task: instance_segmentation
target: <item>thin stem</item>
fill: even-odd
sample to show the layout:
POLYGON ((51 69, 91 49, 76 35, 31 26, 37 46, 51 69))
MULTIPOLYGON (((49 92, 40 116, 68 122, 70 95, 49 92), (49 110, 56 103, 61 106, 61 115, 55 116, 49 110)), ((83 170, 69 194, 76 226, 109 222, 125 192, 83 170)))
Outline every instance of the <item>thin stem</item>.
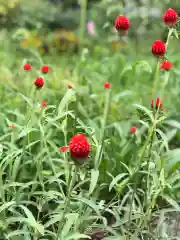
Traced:
MULTIPOLYGON (((5 204, 6 203, 5 194, 3 180, 3 171, 1 167, 0 170, 0 193, 3 204, 5 204)), ((3 212, 4 222, 6 219, 6 208, 3 212)))
POLYGON ((81 7, 81 11, 80 24, 80 50, 81 50, 83 45, 84 39, 84 37, 86 25, 87 9, 87 1, 89 0, 81 0, 81 5, 80 3, 81 7))
POLYGON ((104 144, 105 131, 107 122, 107 120, 110 108, 111 96, 111 90, 109 89, 107 89, 107 93, 105 105, 104 112, 103 122, 100 134, 100 141, 99 148, 97 150, 95 158, 95 167, 97 170, 101 162, 102 152, 104 144))
POLYGON ((68 188, 68 193, 66 198, 65 205, 64 209, 63 214, 60 220, 57 233, 57 237, 56 239, 58 240, 61 233, 63 227, 63 223, 65 219, 66 214, 70 203, 72 193, 74 185, 76 181, 77 170, 77 166, 74 166, 74 170, 72 174, 71 180, 68 188))
POLYGON ((148 172, 146 184, 146 204, 148 207, 148 203, 149 187, 150 171, 150 166, 152 150, 153 142, 156 130, 156 124, 154 124, 153 128, 152 132, 153 131, 151 136, 150 143, 148 158, 147 163, 147 168, 148 172))
POLYGON ((158 58, 155 71, 154 75, 154 79, 152 93, 152 99, 156 93, 156 92, 158 88, 159 74, 160 60, 160 58, 158 58))
POLYGON ((162 82, 161 93, 161 98, 163 99, 166 85, 168 84, 169 78, 169 74, 170 76, 169 71, 167 71, 165 72, 164 81, 162 82))
MULTIPOLYGON (((64 157, 65 167, 65 171, 66 183, 68 183, 69 179, 70 175, 69 177, 70 169, 70 165, 68 159, 67 152, 64 152, 63 157, 64 157)), ((69 102, 67 102, 66 107, 66 111, 65 124, 63 132, 64 132, 64 136, 65 146, 69 145, 68 144, 67 136, 68 130, 67 131, 68 123, 68 116, 67 111, 68 113, 69 102)), ((68 91, 73 91, 70 89, 68 89, 68 91)), ((76 121, 75 123, 75 128, 76 126, 76 121)))
POLYGON ((130 206, 129 215, 128 221, 129 227, 129 238, 131 236, 130 231, 131 227, 131 223, 132 211, 133 205, 135 194, 136 189, 137 185, 137 175, 136 173, 135 180, 135 181, 132 194, 130 206))
POLYGON ((166 50, 167 50, 169 43, 170 38, 174 30, 173 28, 170 28, 168 34, 168 36, 166 42, 166 50))

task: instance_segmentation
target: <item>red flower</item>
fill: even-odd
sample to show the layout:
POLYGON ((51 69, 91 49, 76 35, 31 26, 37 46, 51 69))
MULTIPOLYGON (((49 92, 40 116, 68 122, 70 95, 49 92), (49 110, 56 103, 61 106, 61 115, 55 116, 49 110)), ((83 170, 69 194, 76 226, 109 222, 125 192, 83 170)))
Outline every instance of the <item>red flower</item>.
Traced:
POLYGON ((32 66, 30 64, 26 63, 26 65, 25 63, 23 67, 25 71, 29 71, 32 70, 32 66))
POLYGON ((132 133, 132 134, 136 132, 137 129, 136 126, 132 126, 130 129, 130 133, 132 133))
POLYGON ((170 8, 164 13, 164 23, 170 26, 172 26, 176 24, 178 19, 178 15, 177 13, 174 9, 170 8))
POLYGON ((105 83, 104 84, 104 88, 105 88, 109 89, 111 86, 111 84, 107 82, 105 83))
POLYGON ((128 18, 122 15, 121 15, 117 17, 114 24, 116 29, 119 31, 119 30, 122 31, 120 30, 124 31, 127 31, 130 27, 130 22, 128 18))
POLYGON ((72 86, 69 82, 68 87, 68 89, 72 89, 72 86))
POLYGON ((45 65, 43 67, 42 65, 41 72, 44 73, 48 73, 50 70, 49 66, 45 65))
POLYGON ((63 146, 58 149, 62 152, 65 152, 69 150, 69 146, 63 146))
POLYGON ((10 125, 9 127, 10 129, 14 129, 14 125, 10 125))
POLYGON ((154 99, 152 99, 151 107, 154 109, 155 106, 156 111, 159 107, 162 111, 163 109, 163 105, 161 100, 159 96, 156 100, 155 105, 154 107, 154 99))
POLYGON ((172 63, 167 60, 165 60, 161 63, 160 68, 160 69, 164 70, 168 70, 167 71, 171 69, 172 69, 173 65, 172 63))
POLYGON ((36 78, 34 82, 35 86, 39 89, 43 87, 44 85, 44 78, 40 77, 39 77, 37 78, 36 78))
POLYGON ((48 105, 46 101, 42 101, 41 106, 42 107, 46 107, 48 105))
POLYGON ((156 56, 161 57, 165 54, 166 50, 166 46, 161 40, 157 40, 153 43, 152 48, 152 54, 156 56))
POLYGON ((88 157, 89 153, 91 150, 90 144, 89 144, 87 139, 85 135, 83 134, 76 134, 78 135, 74 135, 71 139, 69 143, 69 147, 71 154, 72 158, 77 159, 84 159, 88 157))

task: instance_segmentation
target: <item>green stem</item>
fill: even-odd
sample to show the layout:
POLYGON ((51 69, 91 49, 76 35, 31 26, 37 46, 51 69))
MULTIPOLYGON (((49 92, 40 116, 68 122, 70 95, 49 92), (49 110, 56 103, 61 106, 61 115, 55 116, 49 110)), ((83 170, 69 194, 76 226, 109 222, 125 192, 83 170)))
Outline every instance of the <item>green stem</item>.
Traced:
POLYGON ((150 180, 149 182, 150 178, 150 166, 151 158, 152 150, 153 142, 156 130, 156 125, 155 123, 152 129, 152 133, 150 141, 149 154, 148 153, 147 168, 148 172, 146 184, 146 204, 148 207, 148 202, 149 190, 150 180))
POLYGON ((106 128, 107 120, 110 108, 111 96, 111 90, 109 89, 107 89, 107 93, 105 105, 104 112, 103 122, 100 134, 100 143, 96 153, 95 160, 95 169, 99 169, 97 168, 99 167, 101 162, 102 152, 104 144, 105 130, 106 128))
POLYGON ((169 71, 167 71, 165 72, 164 81, 162 82, 161 93, 161 98, 163 99, 166 85, 168 84, 169 78, 169 74, 170 76, 169 71))
MULTIPOLYGON (((64 136, 65 146, 69 145, 68 144, 67 136, 68 132, 67 128, 68 126, 68 116, 67 111, 68 113, 69 102, 67 102, 66 106, 66 110, 65 125, 63 131, 64 132, 64 136)), ((64 157, 65 167, 65 171, 66 183, 68 183, 69 179, 70 175, 69 177, 70 169, 70 164, 69 164, 67 152, 66 151, 63 155, 64 157)), ((68 91, 71 91, 71 89, 68 89, 68 91)), ((76 123, 75 121, 75 125, 76 127, 76 123)))
POLYGON ((74 169, 71 179, 68 189, 68 193, 66 198, 65 205, 64 209, 63 214, 59 223, 57 234, 57 236, 56 240, 58 240, 62 230, 64 223, 64 222, 66 215, 70 202, 73 189, 74 185, 76 181, 77 170, 77 166, 74 166, 74 169))
POLYGON ((80 50, 81 50, 83 45, 85 32, 86 26, 87 10, 87 4, 88 0, 81 0, 81 5, 80 3, 81 7, 81 11, 80 22, 80 50))
POLYGON ((167 50, 169 43, 170 38, 174 30, 173 28, 170 28, 168 34, 168 36, 166 42, 166 50, 167 50))
POLYGON ((154 98, 154 94, 155 95, 158 88, 159 76, 159 71, 160 63, 160 59, 158 58, 155 71, 154 75, 154 79, 152 93, 152 98, 154 98))
MULTIPOLYGON (((4 205, 6 203, 5 194, 3 180, 3 173, 2 166, 0 166, 0 200, 1 198, 4 205)), ((4 221, 6 221, 6 208, 3 212, 4 221)))

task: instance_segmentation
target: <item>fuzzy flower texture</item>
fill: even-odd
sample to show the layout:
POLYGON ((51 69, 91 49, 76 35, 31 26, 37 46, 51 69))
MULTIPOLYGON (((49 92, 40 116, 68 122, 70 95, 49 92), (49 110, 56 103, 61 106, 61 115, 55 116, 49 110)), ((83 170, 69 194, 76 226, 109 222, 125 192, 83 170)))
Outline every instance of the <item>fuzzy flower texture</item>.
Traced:
POLYGON ((69 146, 63 146, 58 149, 62 152, 67 152, 68 150, 71 154, 72 159, 76 161, 77 160, 81 160, 83 162, 88 156, 91 150, 91 147, 85 135, 83 134, 76 134, 70 139, 69 146))
POLYGON ((172 69, 173 68, 173 64, 167 60, 165 60, 161 63, 160 68, 161 70, 165 70, 168 71, 172 69))
POLYGON ((49 66, 46 65, 42 66, 41 71, 41 72, 45 74, 49 72, 50 72, 50 70, 49 66))
POLYGON ((157 40, 153 43, 152 48, 152 54, 155 56, 159 57, 163 57, 166 52, 166 47, 165 43, 160 40, 157 40))
POLYGON ((171 27, 172 27, 177 23, 178 19, 178 15, 176 11, 174 9, 170 8, 164 13, 164 22, 165 24, 170 26, 171 27))
POLYGON ((126 31, 124 32, 128 31, 128 30, 130 27, 130 23, 129 19, 125 16, 121 15, 119 15, 116 19, 114 24, 116 29, 119 31, 126 31))
POLYGON ((26 63, 26 65, 25 63, 23 67, 25 71, 31 71, 32 70, 32 66, 30 64, 26 63))
POLYGON ((35 85, 37 89, 41 89, 44 85, 44 78, 40 77, 39 77, 35 79, 34 84, 35 85))
POLYGON ((89 144, 87 139, 85 135, 83 134, 76 134, 78 135, 74 135, 71 139, 69 143, 69 148, 71 155, 73 159, 83 159, 87 158, 91 150, 90 144, 89 144))

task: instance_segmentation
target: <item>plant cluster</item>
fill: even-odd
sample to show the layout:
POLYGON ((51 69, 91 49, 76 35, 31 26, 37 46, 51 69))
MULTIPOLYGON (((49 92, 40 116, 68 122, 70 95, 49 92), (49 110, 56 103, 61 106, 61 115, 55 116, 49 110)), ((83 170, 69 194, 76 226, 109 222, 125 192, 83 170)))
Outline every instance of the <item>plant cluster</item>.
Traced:
MULTIPOLYGON (((77 67, 72 66, 73 70, 69 69, 68 73, 71 78, 81 80, 81 84, 66 82, 65 86, 66 91, 62 88, 58 89, 61 93, 61 99, 53 86, 53 80, 57 78, 55 68, 50 64, 43 64, 42 59, 37 57, 41 65, 37 69, 35 62, 26 61, 16 75, 16 79, 22 77, 21 88, 12 81, 9 87, 10 94, 17 96, 20 102, 14 104, 14 110, 9 110, 9 105, 4 101, 2 116, 8 126, 8 131, 1 130, 0 161, 0 238, 11 240, 21 240, 30 239, 37 240, 46 239, 50 240, 101 239, 111 240, 119 239, 138 240, 177 239, 178 233, 174 234, 170 233, 168 218, 179 214, 179 160, 177 156, 178 149, 170 149, 169 142, 176 134, 180 124, 174 120, 168 121, 168 109, 164 108, 167 97, 165 99, 165 92, 169 82, 174 63, 170 62, 167 54, 170 40, 173 35, 177 36, 178 15, 174 9, 168 9, 164 14, 164 23, 168 26, 169 32, 166 43, 157 39, 152 45, 152 52, 156 61, 155 69, 152 73, 152 84, 151 99, 146 107, 140 104, 134 104, 137 111, 137 119, 133 119, 132 115, 119 119, 118 114, 125 115, 125 108, 130 105, 130 100, 125 101, 124 112, 118 112, 119 106, 129 92, 119 92, 115 95, 116 85, 111 79, 100 75, 97 70, 89 75, 84 74, 90 71, 87 64, 90 60, 86 49, 82 51, 77 67), (100 92, 92 87, 96 84, 100 86, 100 92), (170 125, 175 128, 166 135, 170 125), (160 82, 160 74, 164 76, 160 82), (88 80, 91 76, 93 81, 88 80)), ((119 36, 127 35, 129 28, 133 26, 128 17, 121 15, 115 19, 114 25, 119 36)), ((143 69, 138 70, 138 65, 147 67, 146 75, 150 72, 148 63, 141 62, 121 72, 121 78, 127 79, 125 74, 131 70, 133 78, 136 74, 143 74, 143 69)), ((102 71, 113 74, 117 77, 115 66, 108 65, 105 58, 105 67, 101 64, 102 71)))

